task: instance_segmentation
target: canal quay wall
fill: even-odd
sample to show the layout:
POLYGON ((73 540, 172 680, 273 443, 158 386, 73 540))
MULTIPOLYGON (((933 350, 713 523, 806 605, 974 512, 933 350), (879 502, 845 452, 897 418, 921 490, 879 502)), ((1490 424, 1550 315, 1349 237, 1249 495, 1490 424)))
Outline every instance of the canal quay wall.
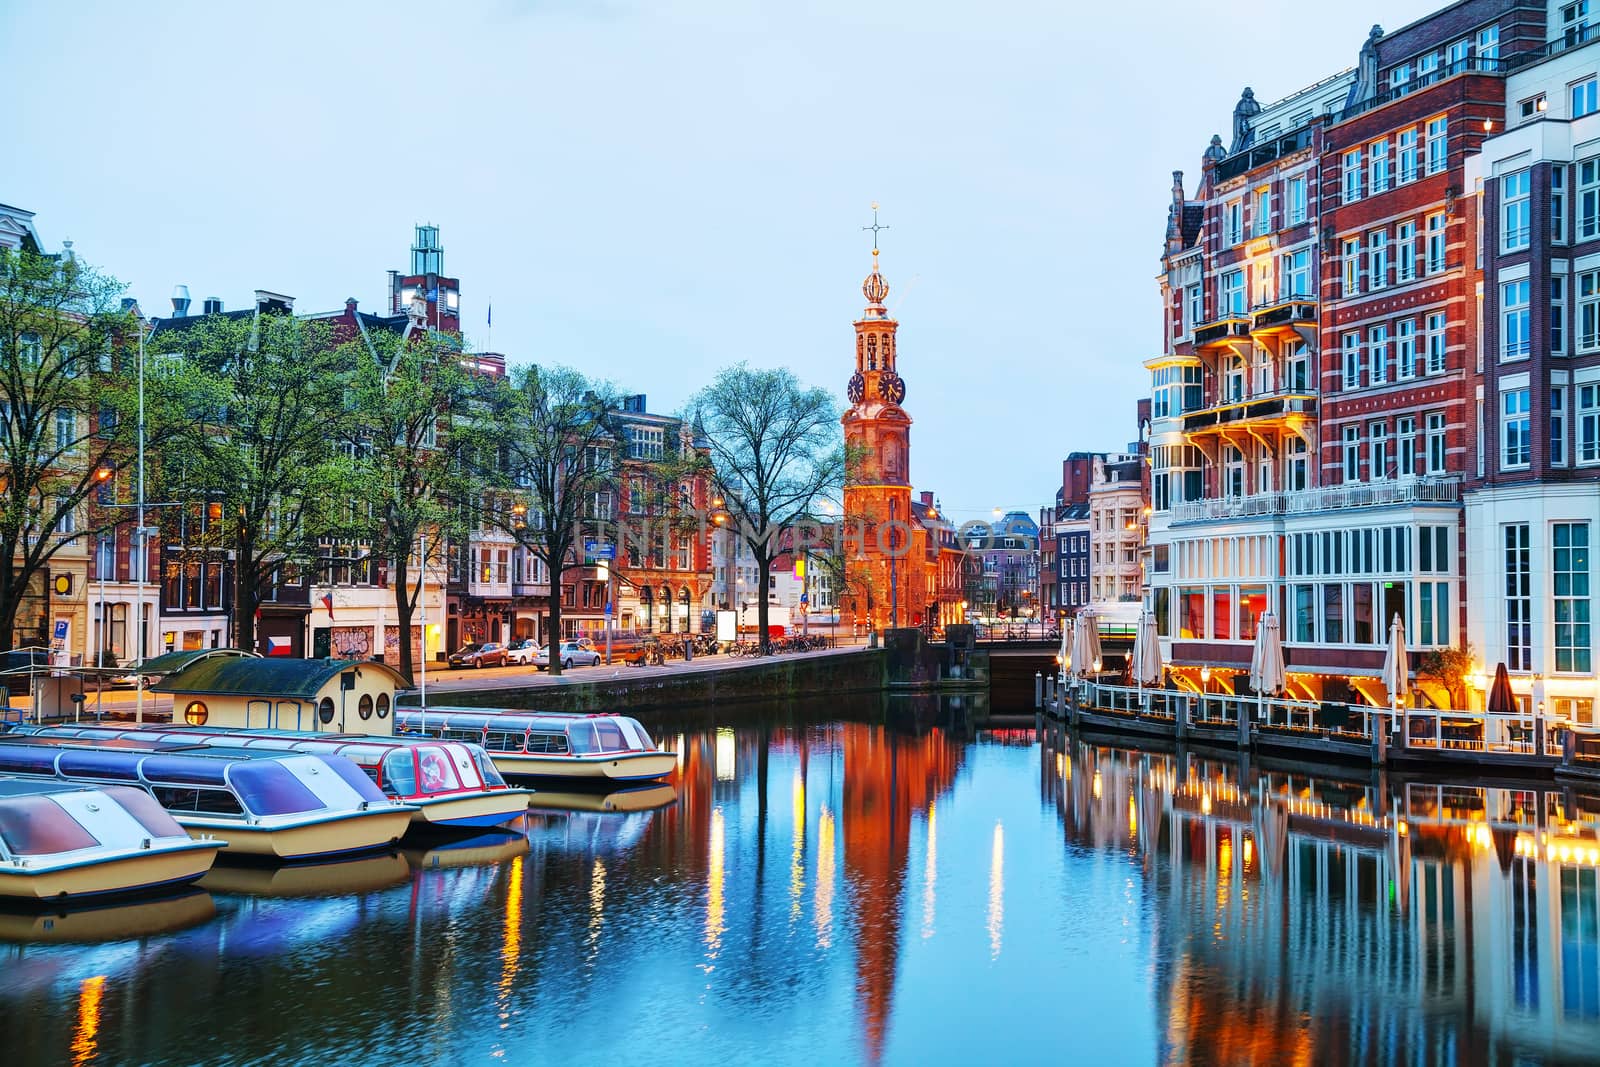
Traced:
MULTIPOLYGON (((641 712, 718 703, 769 701, 797 697, 820 697, 851 693, 882 692, 888 688, 888 659, 882 648, 818 653, 730 663, 695 670, 657 671, 650 667, 594 668, 583 672, 584 678, 552 684, 430 691, 430 705, 578 712, 641 712), (604 670, 606 677, 592 677, 604 670)), ((402 703, 415 706, 418 697, 411 692, 402 703)))

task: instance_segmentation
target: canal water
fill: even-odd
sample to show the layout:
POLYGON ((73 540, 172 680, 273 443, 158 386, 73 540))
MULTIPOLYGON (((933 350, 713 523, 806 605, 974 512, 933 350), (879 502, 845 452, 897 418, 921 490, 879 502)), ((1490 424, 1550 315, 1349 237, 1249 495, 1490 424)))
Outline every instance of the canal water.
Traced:
POLYGON ((1235 1064, 1580 1062, 1600 1055, 1600 797, 1546 783, 1496 786, 1246 764, 1224 754, 1138 752, 951 700, 742 708, 652 726, 682 758, 670 787, 609 796, 547 794, 523 836, 486 838, 316 869, 223 869, 200 891, 172 900, 67 916, 0 914, 0 1044, 8 1063, 88 1064, 761 1062, 910 1064, 980 1062, 1235 1064))

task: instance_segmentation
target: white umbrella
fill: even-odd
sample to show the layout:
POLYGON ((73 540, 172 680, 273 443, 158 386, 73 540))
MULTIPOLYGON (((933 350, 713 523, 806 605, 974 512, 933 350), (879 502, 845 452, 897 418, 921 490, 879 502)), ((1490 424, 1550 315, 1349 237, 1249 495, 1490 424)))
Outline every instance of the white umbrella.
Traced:
POLYGON ((1087 656, 1083 664, 1083 671, 1090 672, 1096 670, 1096 664, 1100 663, 1103 659, 1097 615, 1092 612, 1084 615, 1087 631, 1086 650, 1087 656))
POLYGON ((1406 644, 1405 625, 1397 612, 1393 617, 1382 675, 1382 680, 1388 692, 1391 706, 1399 704, 1409 687, 1409 673, 1406 644))
POLYGON ((1269 611, 1259 621, 1252 656, 1249 679, 1250 688, 1259 694, 1277 696, 1284 690, 1286 683, 1286 672, 1277 616, 1269 611))
POLYGON ((1061 630, 1061 640, 1058 656, 1059 672, 1064 678, 1070 670, 1074 628, 1071 620, 1063 620, 1061 630))
POLYGON ((1133 672, 1136 683, 1141 686, 1154 686, 1160 683, 1163 671, 1163 665, 1154 614, 1147 610, 1140 614, 1133 653, 1133 672))
POLYGON ((1077 679, 1085 678, 1092 669, 1095 656, 1090 644, 1094 628, 1092 616, 1085 613, 1079 616, 1075 623, 1070 658, 1070 676, 1077 679))

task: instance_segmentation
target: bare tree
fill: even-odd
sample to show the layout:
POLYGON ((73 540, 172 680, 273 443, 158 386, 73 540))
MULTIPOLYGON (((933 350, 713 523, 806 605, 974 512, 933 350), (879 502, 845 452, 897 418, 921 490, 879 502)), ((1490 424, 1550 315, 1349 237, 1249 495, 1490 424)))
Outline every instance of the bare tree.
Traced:
POLYGON ((715 483, 739 535, 750 547, 758 568, 758 639, 764 651, 769 645, 769 605, 766 595, 773 558, 778 554, 777 533, 809 517, 820 498, 830 490, 842 488, 846 467, 841 428, 832 396, 821 388, 805 388, 788 369, 754 369, 742 364, 724 370, 691 402, 691 418, 707 439, 715 483))

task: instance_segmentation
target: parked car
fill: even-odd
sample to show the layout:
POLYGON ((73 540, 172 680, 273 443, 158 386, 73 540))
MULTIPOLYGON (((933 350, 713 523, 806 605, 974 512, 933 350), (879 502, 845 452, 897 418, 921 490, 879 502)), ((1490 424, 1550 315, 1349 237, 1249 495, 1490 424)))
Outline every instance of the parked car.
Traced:
POLYGON ((527 665, 533 663, 539 652, 539 646, 531 639, 519 639, 508 644, 505 649, 505 663, 527 665))
POLYGON ((482 643, 469 643, 448 656, 448 666, 453 668, 464 667, 482 668, 488 666, 504 666, 507 661, 505 647, 492 641, 482 643))
MULTIPOLYGON (((560 662, 564 669, 569 669, 579 664, 588 665, 598 665, 602 659, 601 654, 591 648, 586 648, 578 641, 563 641, 559 647, 560 662)), ((548 646, 539 650, 533 662, 537 667, 548 669, 550 662, 550 651, 548 646)))

